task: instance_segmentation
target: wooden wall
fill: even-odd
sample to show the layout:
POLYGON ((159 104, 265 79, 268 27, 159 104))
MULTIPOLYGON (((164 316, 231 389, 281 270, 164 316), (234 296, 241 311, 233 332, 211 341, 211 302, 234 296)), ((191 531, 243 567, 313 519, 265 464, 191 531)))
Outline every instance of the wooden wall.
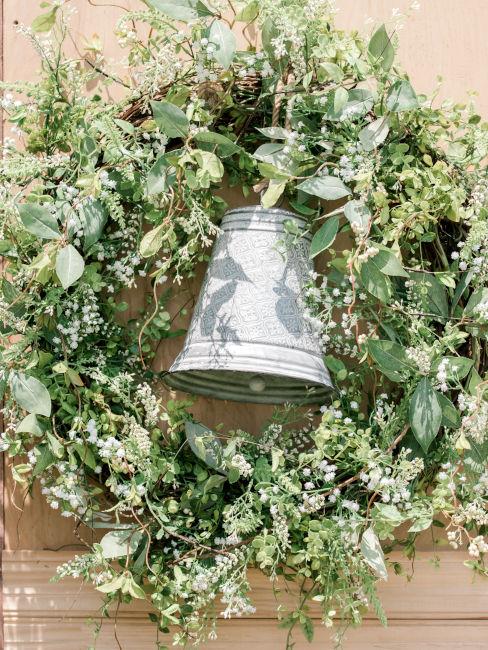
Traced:
MULTIPOLYGON (((52 650, 64 648, 83 650, 90 644, 90 631, 84 623, 90 615, 96 616, 98 601, 94 592, 71 581, 53 585, 49 581, 57 565, 77 549, 78 541, 73 535, 70 522, 47 507, 37 490, 32 497, 26 495, 9 480, 7 467, 4 493, 5 503, 5 550, 3 554, 5 629, 5 648, 12 650, 52 650)), ((431 540, 426 535, 413 583, 396 577, 381 588, 390 618, 390 627, 383 631, 371 617, 363 629, 350 633, 345 649, 422 650, 441 647, 446 650, 466 648, 479 650, 488 648, 488 582, 478 581, 471 585, 471 574, 463 567, 461 554, 441 550, 441 569, 436 569, 430 561, 433 555, 431 540)), ((457 101, 466 101, 467 91, 478 90, 479 112, 488 118, 488 81, 486 72, 488 57, 488 2, 484 0, 423 0, 421 9, 406 21, 405 30, 400 32, 400 59, 419 91, 429 92, 436 85, 438 74, 445 79, 438 98, 454 97, 457 101)), ((260 650, 283 647, 284 635, 276 626, 271 592, 263 578, 256 575, 254 582, 258 609, 253 619, 223 622, 221 638, 210 647, 219 650, 232 646, 238 650, 252 645, 260 650)), ((16 29, 19 24, 29 24, 40 11, 38 0, 3 0, 3 40, 4 76, 6 80, 35 79, 38 67, 36 55, 16 29)), ((141 0, 70 0, 78 10, 72 21, 74 38, 78 42, 97 34, 103 42, 114 66, 118 65, 123 55, 111 33, 114 23, 126 7, 141 7, 141 0)), ((364 21, 370 16, 377 23, 390 20, 394 8, 407 10, 408 0, 337 0, 339 25, 364 31, 372 29, 364 21)), ((256 430, 267 414, 268 409, 201 399, 196 410, 207 424, 217 423, 256 430)), ((154 647, 154 637, 142 610, 134 608, 124 613, 117 628, 122 650, 143 650, 154 647)), ((113 625, 108 622, 103 625, 98 650, 118 649, 113 625)), ((328 632, 320 627, 312 648, 331 648, 328 632)), ((177 352, 177 342, 167 347, 158 362, 166 368, 177 352)), ((136 307, 143 294, 142 287, 131 296, 132 309, 136 307)), ((311 647, 299 641, 296 648, 311 647)), ((230 195, 230 204, 240 199, 230 195)))

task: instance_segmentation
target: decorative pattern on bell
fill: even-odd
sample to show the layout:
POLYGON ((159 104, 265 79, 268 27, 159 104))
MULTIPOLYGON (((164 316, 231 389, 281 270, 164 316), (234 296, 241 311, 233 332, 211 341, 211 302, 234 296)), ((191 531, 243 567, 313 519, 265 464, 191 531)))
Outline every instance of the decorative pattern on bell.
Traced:
POLYGON ((303 287, 308 282, 312 265, 309 259, 310 238, 305 235, 287 247, 284 222, 291 219, 303 230, 306 222, 293 213, 279 209, 264 209, 260 205, 230 210, 223 218, 183 349, 164 378, 171 387, 191 393, 243 402, 277 404, 287 402, 298 404, 322 403, 333 386, 324 364, 319 340, 304 317, 303 287))

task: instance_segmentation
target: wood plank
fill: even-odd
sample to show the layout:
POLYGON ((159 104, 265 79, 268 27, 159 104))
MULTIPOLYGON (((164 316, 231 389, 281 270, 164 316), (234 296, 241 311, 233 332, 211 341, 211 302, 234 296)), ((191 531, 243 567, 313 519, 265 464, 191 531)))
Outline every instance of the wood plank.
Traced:
MULTIPOLYGON (((488 581, 478 577, 473 580, 473 575, 463 564, 464 554, 451 551, 439 553, 441 559, 439 569, 432 564, 432 554, 421 552, 415 563, 415 576, 411 582, 402 576, 391 576, 388 582, 380 584, 380 595, 389 618, 399 620, 420 619, 441 620, 446 618, 479 619, 488 619, 488 581)), ((48 619, 56 619, 60 617, 78 617, 84 619, 94 615, 102 603, 99 594, 91 587, 73 579, 51 582, 58 565, 70 559, 75 554, 66 552, 53 553, 45 552, 8 552, 4 555, 4 607, 6 616, 27 619, 33 616, 48 619)), ((270 582, 260 571, 251 570, 252 599, 257 611, 252 618, 275 618, 278 604, 282 603, 289 607, 294 606, 295 598, 283 592, 275 600, 270 582)), ((143 621, 149 609, 143 601, 136 601, 129 607, 122 607, 119 613, 122 619, 136 616, 143 621)), ((320 609, 316 607, 312 616, 320 619, 320 609)), ((394 554, 394 560, 402 561, 400 554, 394 554)), ((375 619, 374 613, 369 613, 366 618, 375 619)))
MULTIPOLYGON (((400 622, 394 621, 385 629, 373 622, 366 622, 362 627, 349 630, 345 636, 344 650, 487 650, 488 622, 447 620, 434 622, 413 620, 400 622)), ((57 624, 41 619, 33 619, 28 623, 22 620, 7 620, 5 627, 6 642, 5 650, 68 650, 86 650, 93 641, 91 629, 80 619, 67 618, 58 620, 57 624)), ((220 621, 217 631, 218 639, 208 644, 208 650, 248 650, 251 646, 259 650, 285 650, 286 631, 278 628, 275 621, 238 619, 234 621, 220 621)), ((155 650, 156 635, 153 628, 135 619, 118 621, 116 630, 120 646, 115 639, 113 621, 104 621, 95 650, 155 650)), ((309 644, 303 638, 299 629, 295 633, 296 644, 293 650, 332 650, 334 646, 330 639, 331 631, 317 624, 313 643, 309 644)), ((171 639, 161 636, 159 640, 171 646, 171 639)))

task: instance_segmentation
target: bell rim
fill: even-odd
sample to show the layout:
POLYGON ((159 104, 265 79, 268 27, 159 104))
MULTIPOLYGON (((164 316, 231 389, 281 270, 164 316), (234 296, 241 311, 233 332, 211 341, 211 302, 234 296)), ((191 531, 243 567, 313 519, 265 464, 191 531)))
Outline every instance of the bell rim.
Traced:
MULTIPOLYGON (((288 403, 300 406, 323 404, 329 400, 335 388, 332 383, 324 384, 289 375, 286 379, 294 379, 297 383, 284 388, 282 384, 278 384, 273 388, 278 392, 268 391, 261 394, 252 392, 250 387, 245 395, 242 390, 246 384, 231 384, 223 379, 219 383, 218 375, 222 373, 229 373, 230 369, 187 368, 179 370, 169 371, 162 380, 172 389, 209 398, 243 403, 275 405, 288 403), (198 382, 205 382, 209 378, 213 379, 211 384, 198 382), (216 386, 221 390, 217 398, 216 386), (303 391, 308 386, 311 392, 303 391), (299 398, 295 391, 301 391, 299 398)), ((262 371, 254 372, 232 368, 232 376, 246 376, 250 378, 255 375, 284 379, 279 375, 262 371)))

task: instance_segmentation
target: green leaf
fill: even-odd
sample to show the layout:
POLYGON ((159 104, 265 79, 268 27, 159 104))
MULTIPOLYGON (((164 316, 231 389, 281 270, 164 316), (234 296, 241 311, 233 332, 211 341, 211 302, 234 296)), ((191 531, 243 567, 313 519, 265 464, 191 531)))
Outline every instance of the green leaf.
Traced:
POLYGON ((56 272, 63 288, 66 289, 75 283, 82 275, 85 267, 85 263, 82 256, 79 253, 71 244, 69 244, 58 252, 56 259, 56 272))
POLYGON ((386 275, 393 276, 397 276, 409 278, 409 274, 404 269, 394 252, 386 247, 379 246, 379 251, 375 256, 369 259, 374 260, 374 261, 379 270, 386 275))
POLYGON ((248 23, 254 21, 258 17, 259 13, 259 4, 258 0, 252 0, 247 4, 246 4, 240 12, 236 15, 236 20, 239 21, 248 23))
POLYGON ((418 99, 416 94, 409 81, 403 79, 395 82, 390 88, 387 96, 386 105, 389 110, 395 112, 400 112, 413 109, 418 107, 418 99))
POLYGON ((428 377, 423 377, 417 386, 411 400, 409 408, 409 419, 415 438, 426 453, 438 433, 442 420, 442 409, 438 398, 438 394, 433 388, 428 377))
POLYGON ((186 22, 192 21, 200 17, 210 16, 214 14, 204 3, 198 0, 143 0, 149 7, 159 11, 176 20, 186 22))
POLYGON ((305 180, 296 187, 298 189, 311 195, 317 196, 325 200, 334 200, 342 198, 351 194, 351 190, 338 178, 335 176, 323 176, 319 177, 314 177, 305 180))
POLYGON ((189 126, 189 121, 184 112, 178 107, 166 101, 150 101, 154 119, 158 127, 170 138, 174 138, 178 137, 183 138, 188 134, 189 126))
POLYGON ((411 272, 410 277, 415 283, 418 295, 420 293, 417 289, 421 288, 422 310, 432 314, 441 316, 445 318, 448 317, 449 311, 446 288, 434 275, 421 272, 411 272))
POLYGON ((308 642, 312 642, 314 635, 314 624, 312 619, 308 616, 300 616, 300 623, 302 631, 305 637, 308 642))
POLYGON ((195 149, 192 153, 200 168, 209 174, 211 180, 214 182, 220 181, 224 173, 224 168, 221 161, 214 153, 198 149, 195 149))
POLYGON ((126 556, 134 553, 137 548, 142 537, 142 531, 131 529, 114 530, 107 533, 100 542, 102 549, 103 558, 112 559, 126 556))
POLYGON ((30 433, 36 436, 42 436, 44 431, 39 422, 35 414, 30 413, 17 425, 16 430, 17 433, 30 433))
POLYGON ((368 51, 375 63, 378 63, 387 72, 391 67, 394 59, 395 51, 390 38, 387 32, 384 23, 375 31, 368 45, 368 51))
POLYGON ((464 311, 467 316, 473 316, 477 312, 477 308, 480 304, 488 301, 488 288, 484 287, 473 292, 469 299, 464 311))
POLYGON ((461 423, 461 419, 458 411, 450 399, 443 394, 438 392, 437 396, 442 412, 442 418, 441 425, 447 428, 452 429, 458 429, 461 423))
POLYGON ((84 201, 80 208, 80 216, 82 223, 84 239, 84 250, 86 250, 99 240, 102 234, 108 219, 107 209, 105 207, 98 199, 94 201, 84 201))
POLYGON ((169 189, 174 183, 176 179, 175 168, 169 165, 166 155, 159 156, 149 171, 146 178, 148 196, 150 196, 168 191, 169 189))
POLYGON ((97 590, 103 593, 111 593, 121 589, 125 582, 125 578, 123 573, 121 573, 112 580, 96 587, 97 590))
POLYGON ((59 239, 60 235, 57 221, 55 216, 43 206, 36 204, 25 203, 17 205, 20 218, 27 231, 43 239, 59 239))
POLYGON ((139 252, 143 258, 147 258, 157 253, 160 249, 165 238, 166 232, 165 232, 169 227, 163 223, 146 233, 141 241, 139 248, 139 252))
POLYGON ((334 99, 333 108, 335 113, 340 113, 348 101, 348 92, 344 87, 340 87, 336 89, 334 95, 334 99))
POLYGON ((388 301, 392 294, 391 282, 387 276, 383 272, 380 264, 382 260, 376 260, 377 254, 373 257, 371 257, 361 264, 360 273, 361 282, 367 291, 384 303, 388 301))
POLYGON ((382 579, 387 580, 388 574, 385 563, 384 554, 379 541, 372 527, 369 527, 363 534, 360 545, 361 552, 366 562, 372 569, 377 576, 382 579))
POLYGON ((209 477, 206 481, 204 485, 203 493, 205 494, 209 493, 212 489, 220 487, 228 479, 224 476, 215 474, 209 477))
POLYGON ((33 476, 35 477, 39 475, 58 460, 52 453, 48 445, 43 443, 37 447, 38 454, 37 455, 36 462, 33 469, 33 476))
POLYGON ((266 192, 262 195, 261 199, 261 203, 264 208, 270 208, 274 206, 283 193, 286 187, 287 181, 285 180, 271 179, 268 186, 266 192))
POLYGON ((439 367, 442 362, 445 362, 444 365, 447 375, 447 380, 461 380, 466 377, 473 366, 474 360, 469 358, 458 356, 446 356, 441 359, 437 359, 432 366, 432 372, 437 373, 439 367))
POLYGON ((224 157, 231 155, 237 152, 241 151, 241 147, 229 138, 219 133, 210 131, 202 131, 195 134, 194 138, 198 143, 211 144, 217 145, 219 154, 224 157))
POLYGON ((391 380, 397 382, 402 382, 411 373, 412 368, 406 355, 406 351, 404 347, 390 340, 382 340, 370 339, 368 343, 368 350, 371 356, 377 364, 382 373, 386 375, 391 380))
POLYGON ((211 24, 208 36, 209 43, 211 43, 217 47, 212 54, 213 58, 225 69, 229 68, 234 56, 236 49, 236 40, 235 36, 227 24, 222 21, 215 21, 211 24))
POLYGON ((186 438, 190 447, 195 455, 206 463, 210 467, 214 469, 221 470, 224 468, 223 453, 222 445, 220 441, 210 429, 199 423, 187 421, 185 427, 186 438))
POLYGON ((371 213, 368 207, 360 200, 351 200, 344 206, 344 213, 347 219, 353 228, 353 231, 363 233, 367 233, 368 231, 371 218, 371 213))
POLYGON ((57 11, 59 7, 55 5, 51 10, 47 12, 36 17, 33 21, 31 25, 32 30, 37 33, 50 31, 55 24, 57 11))
POLYGON ((59 459, 64 456, 64 446, 57 437, 48 431, 46 435, 48 442, 50 448, 55 457, 59 459))
POLYGON ((35 414, 42 415, 49 417, 51 413, 51 399, 48 391, 44 385, 36 378, 22 373, 13 373, 10 382, 12 393, 15 400, 21 407, 30 413, 35 414))
POLYGON ((365 115, 373 107, 374 101, 374 96, 368 89, 362 88, 356 88, 348 91, 348 100, 344 107, 339 111, 335 111, 333 100, 335 96, 331 99, 327 109, 326 117, 331 120, 339 120, 344 112, 345 111, 352 111, 355 118, 365 115))
POLYGON ((359 134, 359 139, 365 151, 370 152, 383 143, 388 135, 389 131, 388 117, 385 116, 375 120, 363 128, 359 134))
POLYGON ((335 239, 339 228, 339 217, 336 215, 326 220, 325 222, 315 234, 312 240, 310 250, 310 257, 311 259, 329 247, 335 239))
POLYGON ((277 127, 269 127, 257 128, 257 132, 258 131, 267 137, 271 139, 282 140, 287 140, 290 135, 290 131, 282 127, 275 126, 277 127))

